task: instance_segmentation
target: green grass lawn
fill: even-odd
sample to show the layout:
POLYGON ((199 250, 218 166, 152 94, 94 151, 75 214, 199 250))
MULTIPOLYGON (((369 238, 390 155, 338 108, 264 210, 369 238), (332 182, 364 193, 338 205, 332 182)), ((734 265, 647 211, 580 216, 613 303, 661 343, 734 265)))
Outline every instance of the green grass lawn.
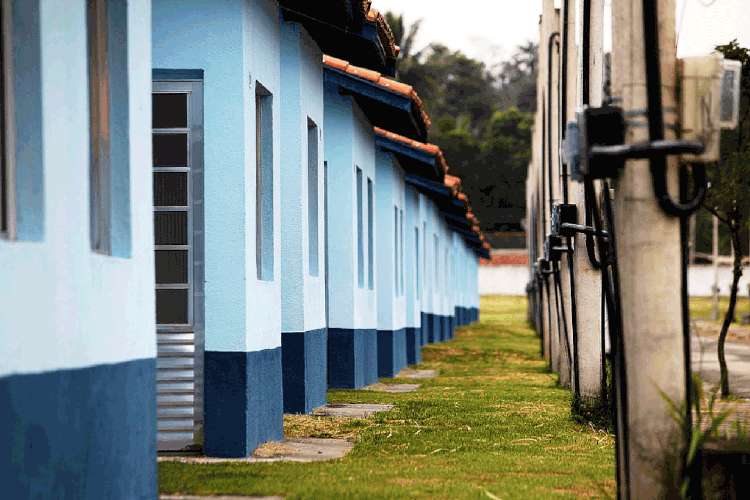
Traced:
MULTIPOLYGON (((710 317, 713 305, 713 299, 710 297, 690 297, 690 311, 692 319, 709 319, 710 317)), ((735 309, 735 316, 739 319, 740 315, 744 313, 750 312, 750 308, 747 296, 743 297, 738 297, 735 309)), ((724 316, 728 308, 729 297, 720 297, 719 304, 719 318, 718 323, 723 322, 724 316)))
POLYGON ((356 441, 353 450, 344 458, 326 462, 309 463, 217 464, 185 464, 169 462, 159 463, 159 490, 164 494, 282 495, 290 499, 485 499, 615 498, 614 441, 610 435, 572 422, 570 415, 571 394, 557 386, 557 376, 548 373, 545 362, 539 358, 539 341, 526 322, 526 303, 523 297, 494 296, 481 299, 481 322, 457 330, 455 340, 424 347, 422 368, 438 369, 441 375, 435 379, 398 381, 424 384, 413 393, 394 394, 369 391, 330 390, 328 402, 392 403, 396 408, 368 419, 350 421, 308 416, 290 416, 284 419, 286 435, 345 436, 356 441))

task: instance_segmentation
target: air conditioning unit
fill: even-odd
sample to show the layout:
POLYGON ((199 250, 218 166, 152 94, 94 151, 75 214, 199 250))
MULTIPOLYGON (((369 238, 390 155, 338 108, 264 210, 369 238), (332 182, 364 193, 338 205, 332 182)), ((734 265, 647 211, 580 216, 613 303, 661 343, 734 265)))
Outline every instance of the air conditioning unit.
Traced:
POLYGON ((706 147, 701 155, 683 154, 682 159, 689 162, 713 162, 719 160, 719 142, 721 129, 737 128, 740 103, 739 86, 741 75, 741 62, 732 60, 725 60, 721 54, 716 52, 708 56, 683 58, 679 62, 681 77, 680 113, 681 117, 681 139, 701 141, 706 147))

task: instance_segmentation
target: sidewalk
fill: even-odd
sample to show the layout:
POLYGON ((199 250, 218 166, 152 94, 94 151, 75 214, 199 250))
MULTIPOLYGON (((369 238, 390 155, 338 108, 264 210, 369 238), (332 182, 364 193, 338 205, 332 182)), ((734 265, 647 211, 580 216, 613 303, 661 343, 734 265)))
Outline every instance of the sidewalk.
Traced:
MULTIPOLYGON (((713 408, 715 413, 734 408, 734 412, 720 428, 720 432, 731 433, 738 420, 746 426, 750 424, 750 327, 742 325, 732 324, 730 328, 725 346, 725 358, 727 362, 729 373, 729 388, 732 395, 738 399, 730 401, 717 401, 713 408)), ((691 352, 693 372, 699 374, 704 382, 704 394, 708 396, 713 389, 718 387, 720 379, 720 371, 717 350, 720 325, 706 320, 693 321, 691 352)), ((703 408, 708 404, 704 398, 703 408)), ((709 424, 705 422, 703 428, 709 424)))

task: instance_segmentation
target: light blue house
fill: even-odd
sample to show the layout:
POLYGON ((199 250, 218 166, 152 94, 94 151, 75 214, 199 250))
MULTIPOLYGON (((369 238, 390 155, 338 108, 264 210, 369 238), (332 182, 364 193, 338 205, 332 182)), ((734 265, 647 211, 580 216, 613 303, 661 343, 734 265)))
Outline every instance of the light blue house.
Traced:
MULTIPOLYGON (((476 250, 471 235, 454 236, 465 224, 453 193, 443 183, 444 166, 437 151, 425 145, 428 121, 412 88, 382 76, 394 74, 397 51, 385 19, 366 2, 348 0, 325 6, 299 0, 91 0, 62 8, 48 0, 0 0, 2 44, 0 207, 0 409, 0 439, 8 498, 156 498, 156 450, 191 450, 218 457, 245 457, 262 442, 283 439, 283 412, 307 412, 325 401, 326 387, 362 387, 420 360, 425 310, 436 318, 462 310, 469 321, 477 304, 475 276, 466 278, 465 297, 457 295, 458 278, 443 278, 442 293, 433 289, 432 276, 476 272, 476 250), (387 128, 412 144, 375 131, 374 126, 387 128), (457 227, 449 227, 441 210, 458 216, 457 227), (357 67, 329 57, 324 63, 323 52, 347 58, 357 67), (428 247, 439 234, 444 246, 428 247)), ((436 325, 433 341, 447 336, 436 325)))
MULTIPOLYGON (((161 232, 182 231, 193 236, 180 242, 195 270, 180 298, 187 302, 188 314, 158 322, 160 343, 159 380, 160 448, 183 448, 187 439, 196 441, 199 429, 204 428, 203 451, 207 456, 244 457, 264 441, 282 438, 281 258, 281 70, 280 65, 281 43, 278 7, 274 1, 185 2, 174 0, 153 0, 154 134, 155 159, 160 141, 188 143, 187 158, 180 159, 193 185, 180 218, 173 216, 155 230, 158 245, 161 232), (181 128, 166 118, 185 108, 203 112, 181 128), (161 344, 176 343, 183 337, 185 342, 176 346, 188 355, 183 357, 161 349, 161 344)), ((171 302, 164 308, 175 310, 171 302)), ((157 294, 157 318, 160 303, 157 294)), ((165 162, 164 169, 175 162, 165 162)))
POLYGON ((43 0, 1 0, 2 64, 0 199, 0 385, 0 461, 3 498, 154 499, 157 495, 156 462, 156 367, 153 234, 150 114, 151 66, 149 0, 99 0, 60 7, 58 2, 43 0))
POLYGON ((378 72, 351 65, 347 61, 325 56, 325 115, 328 204, 328 255, 329 265, 328 288, 329 314, 328 372, 330 387, 357 388, 376 382, 378 377, 378 339, 382 336, 384 352, 390 352, 389 359, 383 362, 383 373, 392 373, 396 366, 405 364, 405 301, 395 298, 382 308, 382 319, 379 324, 379 293, 386 294, 389 287, 396 294, 395 284, 401 289, 401 273, 396 283, 395 269, 402 260, 400 243, 396 252, 396 230, 393 224, 397 224, 400 240, 404 193, 398 167, 394 169, 387 155, 380 157, 380 168, 376 168, 376 147, 374 126, 389 125, 397 128, 398 132, 421 138, 426 136, 427 124, 418 98, 410 87, 384 77, 378 72), (378 280, 392 278, 393 282, 380 288, 378 280), (392 242, 385 231, 390 223, 392 242), (379 173, 387 177, 380 181, 376 180, 379 173), (388 265, 387 270, 379 269, 378 265, 388 265), (384 221, 386 205, 389 218, 384 221), (387 248, 389 255, 380 255, 387 248), (378 198, 383 210, 378 209, 378 198), (385 237, 384 245, 378 240, 385 237))
POLYGON ((282 349, 284 406, 285 413, 305 413, 326 402, 327 378, 327 338, 325 276, 325 176, 323 160, 323 82, 322 53, 315 42, 300 24, 281 21, 281 125, 284 143, 281 152, 281 201, 282 229, 281 233, 282 349))

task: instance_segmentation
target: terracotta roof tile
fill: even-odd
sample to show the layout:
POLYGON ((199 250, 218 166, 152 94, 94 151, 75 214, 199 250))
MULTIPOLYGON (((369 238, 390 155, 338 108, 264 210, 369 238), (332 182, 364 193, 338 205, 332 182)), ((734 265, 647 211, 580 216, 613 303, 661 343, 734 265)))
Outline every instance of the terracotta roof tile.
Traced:
POLYGON ((391 29, 382 13, 378 10, 372 8, 367 11, 366 17, 369 21, 373 21, 377 23, 378 36, 386 54, 389 58, 396 59, 400 50, 398 46, 395 45, 395 38, 391 29))
POLYGON ((350 64, 346 61, 327 55, 323 55, 323 62, 324 65, 340 70, 352 75, 362 78, 392 91, 411 98, 413 104, 422 120, 426 130, 428 130, 430 125, 430 121, 423 109, 423 103, 411 86, 383 76, 379 73, 365 68, 355 66, 350 64))
POLYGON ((517 265, 528 265, 528 258, 527 254, 524 253, 520 254, 492 254, 490 259, 480 259, 480 265, 487 266, 517 265))
POLYGON ((412 94, 416 94, 411 86, 388 78, 383 77, 377 83, 382 86, 389 88, 394 91, 411 98, 414 100, 412 94))
POLYGON ((345 71, 349 65, 347 61, 340 59, 327 55, 323 55, 323 64, 340 70, 345 71))
POLYGON ((425 151, 435 156, 439 171, 443 172, 444 161, 439 147, 433 144, 420 142, 383 129, 379 127, 374 127, 375 132, 397 141, 418 149, 425 151))
POLYGON ((364 68, 349 65, 345 70, 347 73, 355 75, 377 84, 378 84, 382 77, 381 73, 371 70, 364 68))
POLYGON ((364 15, 366 15, 369 11, 371 7, 372 1, 373 0, 360 0, 359 2, 355 2, 356 6, 360 13, 364 15))
POLYGON ((444 184, 449 187, 451 187, 451 188, 460 186, 462 180, 458 177, 446 174, 444 178, 444 184))

